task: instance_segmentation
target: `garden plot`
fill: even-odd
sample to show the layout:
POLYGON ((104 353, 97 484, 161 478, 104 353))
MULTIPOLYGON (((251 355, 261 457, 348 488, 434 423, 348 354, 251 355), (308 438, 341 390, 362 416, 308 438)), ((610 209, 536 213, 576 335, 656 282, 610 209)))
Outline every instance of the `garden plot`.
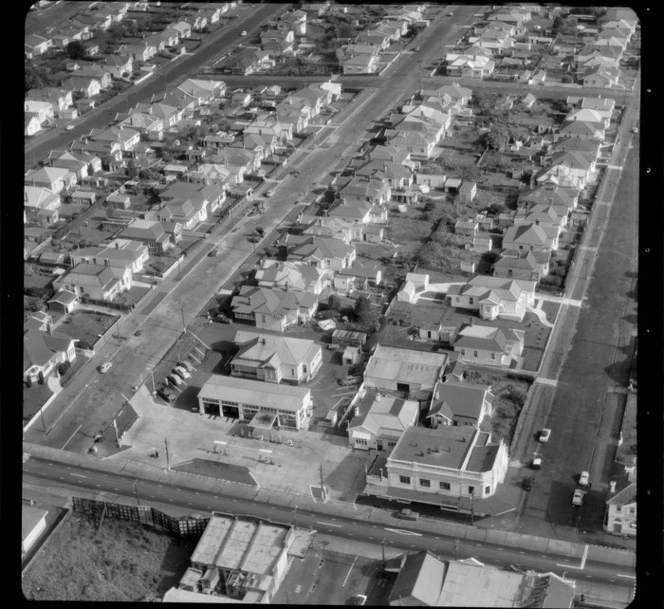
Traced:
POLYGON ((82 309, 78 309, 62 322, 58 329, 58 331, 89 345, 93 345, 97 342, 99 335, 103 335, 111 326, 119 320, 120 316, 82 309))

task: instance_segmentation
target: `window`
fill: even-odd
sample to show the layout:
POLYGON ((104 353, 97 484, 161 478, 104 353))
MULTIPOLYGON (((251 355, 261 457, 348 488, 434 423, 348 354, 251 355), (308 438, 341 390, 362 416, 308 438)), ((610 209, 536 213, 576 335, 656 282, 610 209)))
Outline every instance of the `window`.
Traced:
POLYGON ((474 350, 474 357, 476 357, 477 359, 478 355, 478 351, 476 350, 474 350))
POLYGON ((465 349, 461 349, 461 355, 464 356, 466 355, 466 353, 465 349))
POLYGON ((495 353, 491 353, 490 356, 491 360, 495 360, 496 358, 495 353))
POLYGON ((393 447, 396 445, 396 441, 388 441, 387 444, 388 448, 393 447))
POLYGON ((355 444, 358 445, 366 446, 368 443, 367 439, 363 438, 355 438, 355 444))
POLYGON ((490 494, 490 486, 485 486, 484 490, 484 494, 486 495, 490 494))
POLYGON ((306 375, 307 371, 307 366, 305 365, 303 365, 303 373, 305 373, 306 375))
POLYGON ((440 482, 439 484, 440 490, 444 490, 447 491, 451 490, 451 486, 450 483, 444 482, 440 482))
POLYGON ((410 485, 411 481, 409 476, 400 475, 399 480, 400 483, 402 484, 406 484, 410 485))
POLYGON ((473 495, 474 495, 475 489, 475 487, 473 486, 468 486, 468 494, 473 495))
POLYGON ((474 297, 469 297, 469 304, 474 304, 474 297))
POLYGON ((419 480, 420 486, 427 488, 430 488, 431 486, 431 481, 428 479, 424 479, 420 478, 419 480))

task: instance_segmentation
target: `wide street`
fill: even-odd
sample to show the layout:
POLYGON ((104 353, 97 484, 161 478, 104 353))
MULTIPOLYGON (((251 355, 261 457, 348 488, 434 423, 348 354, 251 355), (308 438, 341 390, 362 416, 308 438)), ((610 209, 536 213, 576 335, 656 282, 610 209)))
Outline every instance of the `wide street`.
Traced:
POLYGON ((72 495, 88 497, 90 493, 102 500, 114 501, 119 498, 128 504, 163 504, 193 514, 204 514, 216 511, 244 514, 315 529, 321 533, 354 540, 359 542, 380 543, 384 540, 386 546, 411 551, 426 549, 450 558, 454 555, 454 546, 457 539, 459 558, 473 557, 489 565, 502 567, 508 564, 515 564, 542 572, 552 571, 560 575, 565 571, 570 578, 591 582, 627 587, 632 586, 632 577, 627 566, 617 566, 603 552, 584 546, 575 548, 565 545, 560 551, 533 549, 484 541, 460 539, 451 527, 446 531, 446 523, 424 519, 417 522, 398 520, 383 511, 364 507, 360 508, 349 517, 340 512, 331 513, 323 504, 307 507, 254 500, 255 490, 241 490, 232 497, 198 485, 179 472, 172 472, 155 476, 133 472, 112 473, 93 466, 86 467, 62 463, 33 455, 25 463, 24 486, 52 490, 67 488, 72 495))
MULTIPOLYGON (((229 50, 234 46, 242 29, 251 32, 267 19, 283 11, 285 4, 262 4, 255 7, 243 6, 242 10, 246 13, 230 22, 229 26, 223 26, 213 33, 195 53, 174 60, 145 81, 122 92, 99 107, 85 114, 74 123, 74 130, 66 131, 62 128, 49 131, 28 140, 25 145, 24 167, 28 169, 36 165, 38 161, 48 156, 51 150, 68 148, 73 140, 95 129, 105 127, 112 123, 117 114, 125 112, 139 102, 147 102, 154 96, 160 97, 186 77, 194 77, 201 64, 210 61, 216 56, 229 50)), ((48 10, 57 10, 57 6, 48 10)))

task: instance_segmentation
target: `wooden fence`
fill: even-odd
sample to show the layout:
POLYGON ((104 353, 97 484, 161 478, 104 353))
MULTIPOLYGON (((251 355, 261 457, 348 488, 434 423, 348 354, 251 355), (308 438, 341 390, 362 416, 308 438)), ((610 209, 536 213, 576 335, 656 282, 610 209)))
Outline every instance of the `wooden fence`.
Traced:
POLYGON ((170 516, 149 506, 134 506, 94 500, 77 497, 73 497, 73 513, 84 514, 98 518, 104 517, 130 521, 149 525, 179 536, 201 536, 206 528, 210 518, 194 518, 184 517, 178 518, 170 516))

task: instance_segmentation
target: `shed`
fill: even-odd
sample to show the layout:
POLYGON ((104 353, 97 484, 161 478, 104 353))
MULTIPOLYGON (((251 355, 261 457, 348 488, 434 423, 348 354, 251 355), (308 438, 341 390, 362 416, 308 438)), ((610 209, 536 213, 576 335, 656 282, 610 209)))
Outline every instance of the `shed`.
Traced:
POLYGON ((344 345, 363 346, 365 343, 367 338, 367 334, 362 332, 356 332, 344 330, 337 330, 339 329, 333 331, 332 336, 332 342, 344 345))
POLYGON ((445 183, 444 187, 446 192, 450 194, 457 194, 461 187, 463 181, 459 178, 448 178, 445 183))
POLYGON ((353 365, 357 364, 360 360, 362 355, 360 347, 351 345, 348 345, 344 350, 342 356, 342 361, 343 365, 353 365))

